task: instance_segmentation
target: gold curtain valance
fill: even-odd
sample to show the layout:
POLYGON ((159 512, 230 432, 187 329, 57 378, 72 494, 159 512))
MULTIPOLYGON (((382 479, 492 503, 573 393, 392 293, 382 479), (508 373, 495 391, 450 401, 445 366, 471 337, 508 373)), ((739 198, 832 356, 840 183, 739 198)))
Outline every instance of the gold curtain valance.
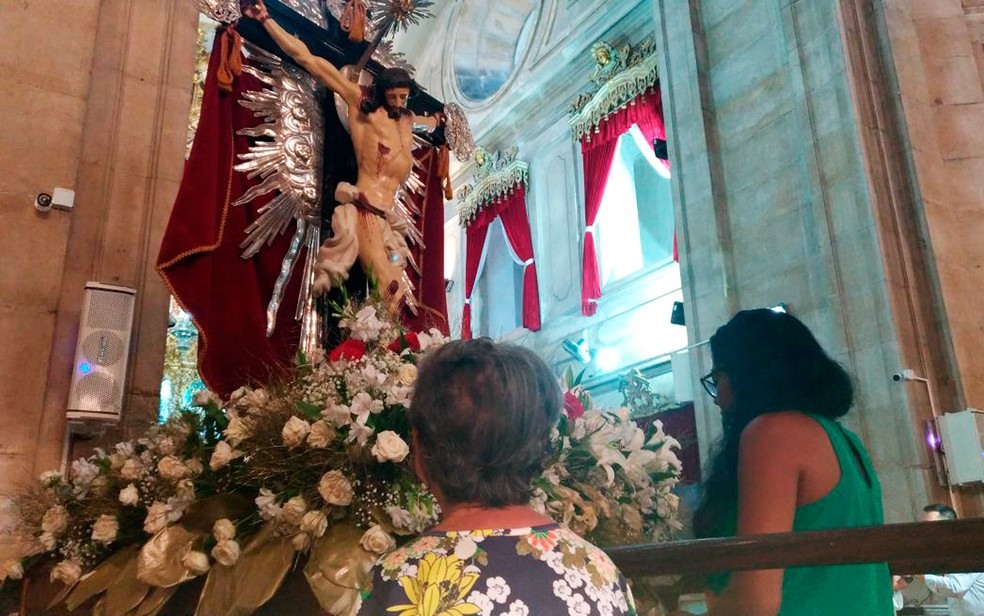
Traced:
POLYGON ((589 139, 604 119, 629 104, 656 84, 659 77, 657 56, 654 44, 650 39, 634 47, 627 45, 617 49, 604 42, 597 42, 591 50, 596 62, 596 67, 591 79, 599 88, 593 93, 580 95, 571 106, 569 113, 569 122, 574 140, 580 141, 586 134, 589 139))
POLYGON ((527 188, 529 179, 529 164, 516 158, 518 151, 516 147, 504 152, 487 150, 479 146, 476 150, 475 157, 477 167, 471 183, 462 187, 458 192, 460 201, 457 209, 461 226, 467 226, 484 208, 510 194, 519 186, 527 188))

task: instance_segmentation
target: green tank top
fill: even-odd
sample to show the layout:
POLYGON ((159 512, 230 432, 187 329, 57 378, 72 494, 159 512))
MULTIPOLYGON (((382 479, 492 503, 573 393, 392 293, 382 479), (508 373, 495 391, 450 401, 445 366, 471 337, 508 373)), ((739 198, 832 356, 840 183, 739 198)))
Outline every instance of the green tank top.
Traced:
MULTIPOLYGON (((891 577, 886 563, 873 564, 799 567, 786 569, 783 580, 780 616, 893 616, 891 577)), ((824 417, 807 414, 823 427, 829 439, 841 469, 841 478, 828 494, 818 501, 796 508, 793 531, 799 532, 878 525, 883 523, 881 489, 870 460, 859 438, 835 421, 824 417)), ((738 507, 735 503, 734 515, 728 522, 730 532, 719 536, 735 536, 738 507)), ((730 575, 712 577, 711 586, 723 590, 730 575)))

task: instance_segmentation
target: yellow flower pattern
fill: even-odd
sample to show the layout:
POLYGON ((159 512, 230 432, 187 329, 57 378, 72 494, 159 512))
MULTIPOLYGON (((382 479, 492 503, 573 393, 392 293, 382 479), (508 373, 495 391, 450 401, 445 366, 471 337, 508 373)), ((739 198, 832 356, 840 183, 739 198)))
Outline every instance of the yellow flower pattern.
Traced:
POLYGON ((415 576, 402 576, 399 581, 407 597, 408 603, 387 608, 387 612, 395 612, 400 616, 463 616, 481 613, 480 607, 465 600, 479 576, 479 573, 464 573, 464 562, 453 555, 440 555, 429 552, 420 562, 415 576))
POLYGON ((632 616, 637 613, 626 580, 603 552, 565 527, 554 523, 536 527, 458 531, 431 531, 380 559, 375 569, 372 589, 359 611, 360 616, 392 615, 397 616, 532 616, 568 614, 576 616, 599 614, 614 616, 632 616))

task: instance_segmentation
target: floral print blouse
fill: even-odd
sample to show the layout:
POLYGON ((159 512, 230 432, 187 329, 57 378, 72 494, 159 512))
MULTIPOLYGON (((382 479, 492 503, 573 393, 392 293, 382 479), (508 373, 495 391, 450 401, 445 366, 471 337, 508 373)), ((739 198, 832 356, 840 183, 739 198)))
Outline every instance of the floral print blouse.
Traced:
POLYGON ((378 562, 374 571, 372 593, 365 599, 359 615, 435 616, 494 615, 510 616, 595 615, 608 616, 637 614, 625 579, 605 553, 563 526, 550 524, 529 528, 448 532, 429 531, 402 547, 386 555, 378 562))

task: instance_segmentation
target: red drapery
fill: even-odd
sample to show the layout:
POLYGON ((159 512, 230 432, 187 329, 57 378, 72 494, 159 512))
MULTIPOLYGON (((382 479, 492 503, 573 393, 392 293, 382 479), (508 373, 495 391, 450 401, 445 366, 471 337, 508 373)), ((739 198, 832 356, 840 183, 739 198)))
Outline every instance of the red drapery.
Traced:
MULTIPOLYGON (((248 260, 241 259, 238 245, 260 210, 274 195, 264 195, 241 207, 231 205, 260 179, 248 180, 245 174, 234 171, 235 154, 248 151, 251 139, 236 132, 259 123, 253 112, 238 104, 243 91, 263 89, 264 84, 245 71, 234 80, 232 93, 221 92, 216 82, 220 52, 212 53, 206 78, 200 119, 191 155, 185 166, 184 174, 157 260, 157 270, 181 306, 190 313, 199 331, 199 372, 207 387, 225 397, 244 383, 266 383, 272 375, 286 371, 293 363, 301 328, 294 318, 305 252, 300 253, 296 270, 284 292, 273 337, 266 338, 266 308, 294 230, 293 224, 270 245, 248 260)), ((420 225, 429 252, 414 249, 421 276, 410 270, 421 311, 416 317, 408 316, 404 324, 413 330, 435 327, 447 333, 446 298, 443 282, 443 194, 437 174, 438 157, 423 151, 414 154, 427 158, 426 194, 415 199, 424 213, 420 225)))
POLYGON ((585 224, 582 266, 582 314, 590 316, 596 313, 596 303, 601 295, 599 266, 593 234, 593 227, 596 221, 611 169, 619 138, 636 124, 650 145, 657 139, 665 140, 666 136, 660 90, 657 84, 636 98, 632 103, 605 118, 595 132, 587 134, 581 140, 581 146, 584 170, 585 214, 585 224))
POLYGON ((480 272, 480 267, 491 223, 497 218, 501 219, 507 240, 518 262, 524 267, 523 280, 523 303, 522 326, 532 331, 538 331, 541 327, 537 272, 535 263, 529 219, 526 212, 525 189, 522 185, 517 185, 513 192, 483 209, 466 228, 465 304, 462 319, 462 339, 471 339, 471 310, 470 303, 475 284, 480 272))
POLYGON ((471 339, 471 308, 470 303, 482 260, 488 232, 488 221, 483 225, 477 225, 474 221, 466 227, 466 254, 465 273, 465 294, 461 328, 461 339, 471 339))
POLYGON ((266 381, 272 374, 291 363, 299 336, 299 325, 293 320, 301 275, 293 276, 284 293, 273 338, 265 335, 266 306, 293 232, 293 227, 250 260, 241 259, 238 244, 259 210, 273 195, 263 196, 244 206, 232 207, 232 203, 256 182, 233 170, 235 153, 247 151, 250 137, 235 134, 238 130, 258 123, 252 112, 237 104, 242 91, 262 89, 263 84, 244 71, 234 82, 232 93, 221 92, 217 85, 217 71, 221 53, 213 52, 205 82, 201 116, 192 149, 158 256, 157 269, 179 304, 191 315, 199 331, 199 371, 208 388, 225 397, 242 384, 266 381))
POLYGON ((413 257, 420 270, 419 276, 411 266, 406 269, 416 289, 415 293, 419 310, 417 315, 412 315, 408 310, 404 310, 403 326, 412 331, 425 331, 435 327, 448 336, 447 299, 444 282, 444 203, 442 181, 438 169, 440 164, 437 150, 429 147, 415 152, 415 156, 424 163, 424 168, 428 170, 424 193, 414 197, 414 202, 422 213, 418 225, 423 235, 423 248, 418 245, 412 247, 413 257))

